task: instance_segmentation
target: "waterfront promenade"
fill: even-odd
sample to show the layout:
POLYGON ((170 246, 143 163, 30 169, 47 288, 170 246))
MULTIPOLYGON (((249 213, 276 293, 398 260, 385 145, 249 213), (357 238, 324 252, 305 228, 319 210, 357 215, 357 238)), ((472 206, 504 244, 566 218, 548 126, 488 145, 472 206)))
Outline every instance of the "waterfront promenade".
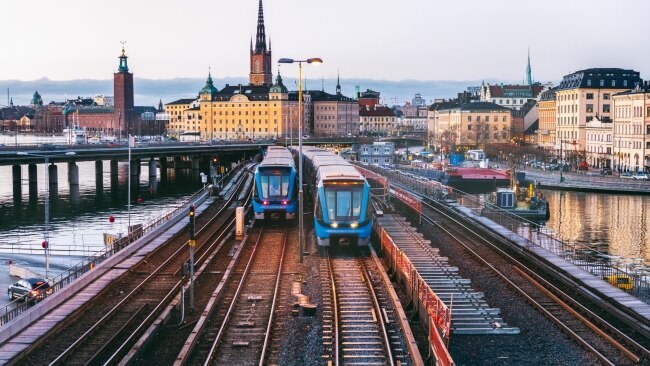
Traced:
POLYGON ((601 175, 596 172, 563 172, 561 177, 565 179, 562 183, 559 171, 547 171, 528 167, 524 169, 519 168, 517 171, 525 172, 527 181, 536 181, 540 188, 575 191, 628 194, 637 194, 650 195, 650 181, 636 180, 629 177, 620 177, 617 175, 601 175))

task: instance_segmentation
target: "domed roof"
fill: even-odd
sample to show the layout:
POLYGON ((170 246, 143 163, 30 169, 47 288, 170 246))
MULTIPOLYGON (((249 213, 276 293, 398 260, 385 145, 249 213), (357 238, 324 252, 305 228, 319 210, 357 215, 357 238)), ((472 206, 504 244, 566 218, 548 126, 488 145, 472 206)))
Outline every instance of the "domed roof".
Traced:
POLYGON ((42 106, 43 104, 42 98, 38 92, 36 90, 35 92, 32 99, 30 104, 34 105, 38 105, 42 106))
POLYGON ((276 83, 270 88, 269 92, 272 93, 288 93, 288 89, 283 85, 281 76, 278 70, 278 74, 276 78, 276 83))
POLYGON ((208 77, 206 81, 206 85, 200 90, 199 94, 209 94, 213 95, 217 93, 218 89, 214 87, 210 72, 209 73, 208 77))

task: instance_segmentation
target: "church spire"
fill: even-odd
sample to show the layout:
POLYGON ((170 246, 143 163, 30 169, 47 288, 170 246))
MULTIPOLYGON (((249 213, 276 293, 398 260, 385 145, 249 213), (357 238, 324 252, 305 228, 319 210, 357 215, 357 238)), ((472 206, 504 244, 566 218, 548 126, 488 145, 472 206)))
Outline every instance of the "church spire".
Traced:
POLYGON ((530 59, 530 46, 528 49, 528 58, 526 72, 526 76, 525 81, 526 85, 530 85, 529 86, 533 84, 531 68, 530 59))
POLYGON ((340 78, 340 74, 337 70, 337 80, 336 91, 337 95, 340 95, 341 93, 340 78))
POLYGON ((260 0, 259 4, 257 30, 255 46, 254 50, 251 44, 250 61, 250 68, 249 81, 251 85, 264 86, 269 87, 273 85, 271 66, 271 58, 272 60, 270 38, 269 39, 268 49, 267 47, 265 31, 262 0, 260 0))
POLYGON ((262 0, 259 1, 258 19, 257 30, 255 50, 256 53, 266 51, 266 42, 265 31, 263 11, 263 7, 262 0))

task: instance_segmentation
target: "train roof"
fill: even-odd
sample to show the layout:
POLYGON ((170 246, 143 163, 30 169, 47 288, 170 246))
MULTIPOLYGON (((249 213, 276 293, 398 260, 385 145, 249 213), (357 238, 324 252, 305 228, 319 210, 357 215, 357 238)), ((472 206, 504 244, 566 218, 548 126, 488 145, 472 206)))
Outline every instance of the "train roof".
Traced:
POLYGON ((365 181, 365 179, 353 165, 338 155, 323 149, 311 147, 307 148, 303 148, 303 154, 312 164, 315 170, 318 170, 319 179, 324 181, 329 180, 345 179, 348 180, 361 180, 365 181))
POLYGON ((293 159, 292 155, 287 148, 282 147, 278 146, 269 146, 266 155, 262 161, 258 166, 258 168, 265 167, 272 167, 285 166, 295 168, 295 163, 293 159))

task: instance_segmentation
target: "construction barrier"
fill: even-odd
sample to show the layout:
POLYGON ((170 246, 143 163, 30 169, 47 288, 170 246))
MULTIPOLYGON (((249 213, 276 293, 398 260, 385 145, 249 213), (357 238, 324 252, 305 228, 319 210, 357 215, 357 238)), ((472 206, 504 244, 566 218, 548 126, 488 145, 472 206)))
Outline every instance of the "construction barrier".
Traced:
POLYGON ((451 321, 451 311, 431 289, 420 275, 410 260, 397 246, 386 230, 376 225, 375 230, 380 240, 380 244, 382 251, 395 271, 398 271, 405 280, 408 287, 412 289, 416 289, 420 303, 426 305, 426 311, 429 317, 430 325, 429 339, 431 348, 434 352, 439 365, 454 365, 453 361, 446 348, 443 338, 448 339, 450 335, 451 321))
POLYGON ((417 214, 418 220, 418 224, 421 224, 422 202, 418 199, 414 197, 406 191, 398 187, 393 186, 394 197, 397 199, 417 214))
POLYGON ((372 171, 359 166, 355 166, 358 171, 366 178, 372 179, 376 181, 380 184, 381 184, 384 189, 384 195, 387 195, 389 190, 389 183, 387 178, 380 175, 372 171))

